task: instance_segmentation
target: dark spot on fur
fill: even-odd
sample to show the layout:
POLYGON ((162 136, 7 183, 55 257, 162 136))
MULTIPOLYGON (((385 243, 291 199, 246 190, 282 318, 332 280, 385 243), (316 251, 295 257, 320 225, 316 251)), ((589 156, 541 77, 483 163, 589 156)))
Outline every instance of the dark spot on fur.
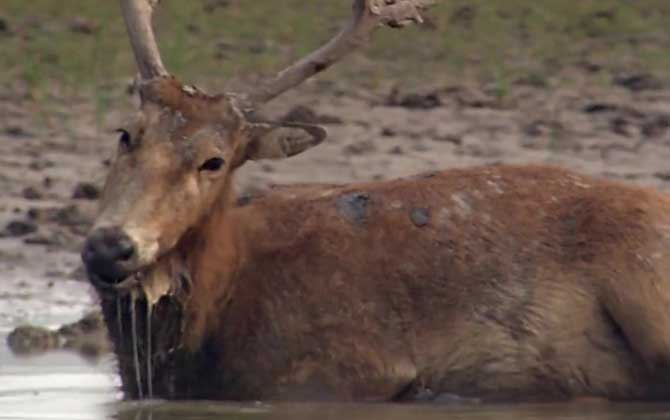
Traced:
POLYGON ((241 194, 237 197, 236 204, 238 207, 242 207, 248 205, 254 200, 255 196, 252 195, 247 193, 242 193, 244 194, 241 194))
POLYGON ((364 193, 351 193, 339 197, 336 202, 336 206, 339 213, 346 219, 355 225, 360 226, 364 224, 366 220, 366 212, 370 198, 368 194, 364 193))
POLYGON ((319 73, 326 69, 329 66, 325 63, 318 62, 314 64, 314 69, 315 73, 319 73))
POLYGON ((414 224, 418 227, 422 227, 428 224, 430 218, 430 214, 429 209, 425 208, 415 208, 410 211, 410 218, 414 224))

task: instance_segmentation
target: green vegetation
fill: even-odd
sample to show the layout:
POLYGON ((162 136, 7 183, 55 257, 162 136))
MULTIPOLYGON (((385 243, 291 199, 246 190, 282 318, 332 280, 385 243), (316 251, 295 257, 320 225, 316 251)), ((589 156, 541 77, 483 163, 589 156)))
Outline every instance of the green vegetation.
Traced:
MULTIPOLYGON (((355 60, 322 77, 347 77, 368 85, 386 77, 397 77, 403 80, 441 80, 465 77, 493 84, 497 95, 504 95, 515 81, 521 79, 536 85, 546 85, 550 79, 565 80, 566 69, 588 68, 599 73, 597 80, 605 80, 622 71, 643 71, 663 79, 670 77, 670 37, 667 32, 670 19, 670 0, 442 0, 430 13, 427 26, 407 30, 378 32, 367 54, 373 61, 355 60)), ((164 0, 156 22, 162 53, 170 71, 184 79, 218 86, 233 74, 266 73, 311 50, 330 36, 349 12, 349 0, 194 0, 188 1, 164 0)), ((0 31, 0 83, 25 82, 34 93, 57 90, 66 93, 83 93, 95 89, 97 93, 96 106, 105 107, 120 80, 128 80, 135 70, 116 1, 68 0, 1 0, 0 17, 6 21, 8 30, 0 31), (72 21, 80 18, 79 27, 72 21)))

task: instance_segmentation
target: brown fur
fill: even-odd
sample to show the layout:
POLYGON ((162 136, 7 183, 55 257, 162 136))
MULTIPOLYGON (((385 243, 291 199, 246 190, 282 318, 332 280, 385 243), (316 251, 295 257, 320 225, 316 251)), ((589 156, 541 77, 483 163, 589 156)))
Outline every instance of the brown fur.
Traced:
MULTIPOLYGON (((179 219, 181 212, 158 212, 152 216, 166 225, 178 226, 176 245, 165 248, 155 266, 167 266, 184 287, 160 300, 154 315, 154 392, 165 398, 274 399, 410 400, 429 391, 494 400, 552 400, 594 396, 612 399, 664 399, 670 397, 667 378, 670 359, 670 200, 659 192, 585 177, 561 169, 538 166, 494 166, 441 172, 411 179, 342 186, 306 186, 283 188, 235 208, 229 173, 196 218, 179 219)), ((103 296, 102 305, 119 358, 124 388, 132 398, 138 395, 130 353, 127 318, 119 328, 114 300, 103 296)), ((232 149, 243 146, 235 140, 232 149)), ((121 309, 127 313, 127 299, 121 309)))

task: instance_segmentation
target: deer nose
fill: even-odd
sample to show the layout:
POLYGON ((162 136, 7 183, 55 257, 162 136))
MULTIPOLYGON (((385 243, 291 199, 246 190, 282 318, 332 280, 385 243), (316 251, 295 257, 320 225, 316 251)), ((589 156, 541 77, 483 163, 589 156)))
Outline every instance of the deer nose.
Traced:
POLYGON ((135 255, 135 247, 131 238, 118 227, 106 227, 96 229, 91 233, 85 242, 81 256, 88 273, 95 275, 100 280, 110 283, 116 283, 124 279, 129 274, 128 269, 124 267, 124 262, 128 262, 135 255))

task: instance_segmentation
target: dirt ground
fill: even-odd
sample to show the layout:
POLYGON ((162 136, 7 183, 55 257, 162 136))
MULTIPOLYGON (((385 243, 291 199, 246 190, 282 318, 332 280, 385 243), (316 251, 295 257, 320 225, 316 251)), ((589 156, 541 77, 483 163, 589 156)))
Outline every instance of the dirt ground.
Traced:
MULTIPOLYGON (((377 91, 362 91, 314 82, 272 103, 265 112, 271 117, 323 123, 329 131, 329 141, 301 156, 282 162, 251 163, 237 172, 240 193, 276 184, 299 182, 345 182, 388 179, 444 168, 489 164, 534 162, 568 167, 584 173, 667 190, 670 186, 670 92, 643 74, 631 74, 617 86, 604 89, 586 81, 556 90, 517 83, 505 97, 496 97, 485 88, 462 85, 418 87, 410 90, 388 87, 377 91)), ((0 91, 0 269, 3 284, 0 295, 0 323, 20 323, 14 303, 57 294, 59 281, 80 280, 82 288, 88 288, 80 268, 78 250, 95 213, 97 197, 118 137, 112 132, 133 112, 134 98, 120 101, 99 122, 92 107, 84 101, 64 100, 46 111, 15 88, 0 91)))

